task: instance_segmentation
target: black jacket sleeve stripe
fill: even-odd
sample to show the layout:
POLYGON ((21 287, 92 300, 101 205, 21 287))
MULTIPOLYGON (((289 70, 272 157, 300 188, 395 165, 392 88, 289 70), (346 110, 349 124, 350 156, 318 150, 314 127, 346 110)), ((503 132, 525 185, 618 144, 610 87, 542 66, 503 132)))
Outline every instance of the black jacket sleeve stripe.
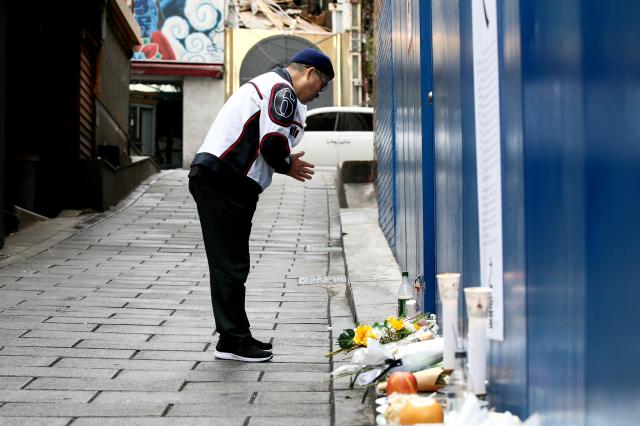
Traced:
POLYGON ((246 122, 240 135, 234 143, 226 150, 221 154, 219 158, 234 169, 238 173, 246 175, 254 162, 258 154, 260 131, 259 125, 260 121, 260 110, 251 116, 246 122))
POLYGON ((247 133, 247 130, 253 121, 258 119, 259 121, 260 111, 258 111, 248 119, 245 123, 243 127, 243 131, 235 142, 226 150, 220 156, 221 159, 223 159, 232 151, 244 140, 247 133))
POLYGON ((291 167, 291 161, 289 156, 290 150, 288 140, 284 135, 275 132, 265 134, 260 143, 260 151, 263 157, 270 166, 273 167, 276 172, 284 174, 288 173, 291 167))

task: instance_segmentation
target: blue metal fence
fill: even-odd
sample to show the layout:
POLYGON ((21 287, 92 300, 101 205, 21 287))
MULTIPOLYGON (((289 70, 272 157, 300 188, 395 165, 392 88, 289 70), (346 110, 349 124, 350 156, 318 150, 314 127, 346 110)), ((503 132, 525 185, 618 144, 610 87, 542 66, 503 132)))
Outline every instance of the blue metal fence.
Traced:
POLYGON ((419 27, 420 41, 420 61, 419 66, 420 70, 422 93, 419 101, 422 119, 422 220, 422 235, 418 235, 421 240, 421 250, 423 262, 422 269, 419 273, 423 275, 425 285, 424 298, 424 311, 429 312, 436 312, 436 237, 435 216, 436 212, 435 197, 435 182, 436 176, 434 172, 435 157, 434 140, 434 118, 432 43, 432 15, 431 0, 420 3, 420 22, 419 27))
POLYGON ((393 31, 393 45, 396 86, 396 175, 396 255, 401 268, 406 271, 413 277, 423 273, 423 221, 422 160, 422 130, 421 103, 422 93, 420 67, 421 54, 420 23, 420 2, 416 0, 401 1, 392 1, 392 10, 393 28, 399 28, 405 31, 393 31))
POLYGON ((640 271, 640 185, 640 119, 640 4, 636 1, 601 2, 594 0, 569 0, 558 3, 550 0, 521 1, 522 91, 523 100, 524 166, 527 307, 528 313, 529 410, 546 412, 549 424, 624 425, 638 424, 640 415, 640 369, 636 366, 640 353, 640 339, 631 337, 640 321, 638 275, 640 271))
MULTIPOLYGON (((489 365, 490 397, 499 409, 508 409, 523 416, 540 411, 545 425, 636 425, 640 410, 640 371, 636 364, 640 349, 634 326, 640 323, 640 289, 638 285, 640 242, 640 64, 640 4, 633 1, 603 3, 596 0, 523 0, 497 3, 501 115, 505 341, 491 343, 489 365)), ((478 234, 471 13, 472 0, 453 2, 446 0, 395 2, 383 1, 376 37, 378 50, 378 136, 380 222, 403 268, 433 273, 417 259, 436 254, 437 271, 462 271, 464 286, 479 284, 478 234), (424 142, 429 120, 425 92, 432 71, 434 98, 433 125, 435 140, 432 159, 424 142), (433 48, 433 64, 427 63, 427 46, 421 46, 422 56, 418 61, 410 48, 417 25, 421 40, 433 48), (436 240, 428 239, 427 210, 435 205, 436 240), (433 24, 424 14, 419 22, 412 18, 412 8, 429 7, 433 24), (417 124, 416 111, 422 111, 421 130, 417 124), (428 164, 432 160, 435 168, 430 181, 428 164)))
POLYGON ((377 200, 380 226, 389 243, 391 249, 395 252, 396 237, 395 220, 396 189, 395 128, 395 80, 393 62, 392 27, 391 0, 381 0, 375 35, 376 57, 376 96, 375 116, 376 120, 375 131, 375 138, 377 165, 377 200))

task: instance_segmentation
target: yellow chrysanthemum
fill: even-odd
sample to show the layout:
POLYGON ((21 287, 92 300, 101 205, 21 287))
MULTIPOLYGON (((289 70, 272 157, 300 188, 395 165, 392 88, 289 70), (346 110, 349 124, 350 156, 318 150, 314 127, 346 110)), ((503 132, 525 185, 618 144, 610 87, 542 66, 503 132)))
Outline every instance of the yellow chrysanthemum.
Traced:
POLYGON ((377 337, 373 331, 372 326, 364 324, 359 326, 355 330, 354 343, 361 346, 367 346, 367 339, 370 337, 375 339, 377 337))
POLYGON ((413 325, 416 330, 420 330, 422 328, 419 324, 415 323, 413 325))
POLYGON ((389 324, 394 330, 398 331, 402 330, 405 326, 403 321, 400 319, 391 316, 387 318, 388 325, 389 324))

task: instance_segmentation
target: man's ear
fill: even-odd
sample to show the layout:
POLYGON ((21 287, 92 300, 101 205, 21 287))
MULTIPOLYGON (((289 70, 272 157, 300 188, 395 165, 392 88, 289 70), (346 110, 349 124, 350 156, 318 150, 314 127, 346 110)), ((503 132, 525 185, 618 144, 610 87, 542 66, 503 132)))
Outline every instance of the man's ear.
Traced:
POLYGON ((305 72, 307 79, 311 79, 311 76, 315 69, 314 67, 309 67, 305 69, 305 72))

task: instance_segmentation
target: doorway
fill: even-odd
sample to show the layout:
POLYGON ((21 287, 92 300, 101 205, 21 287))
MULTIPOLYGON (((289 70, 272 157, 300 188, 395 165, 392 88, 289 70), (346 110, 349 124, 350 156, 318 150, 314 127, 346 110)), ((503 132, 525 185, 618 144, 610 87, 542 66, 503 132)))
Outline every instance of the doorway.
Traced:
POLYGON ((130 155, 150 156, 163 169, 181 168, 182 164, 183 138, 183 92, 181 83, 133 82, 130 86, 129 135, 130 155))

